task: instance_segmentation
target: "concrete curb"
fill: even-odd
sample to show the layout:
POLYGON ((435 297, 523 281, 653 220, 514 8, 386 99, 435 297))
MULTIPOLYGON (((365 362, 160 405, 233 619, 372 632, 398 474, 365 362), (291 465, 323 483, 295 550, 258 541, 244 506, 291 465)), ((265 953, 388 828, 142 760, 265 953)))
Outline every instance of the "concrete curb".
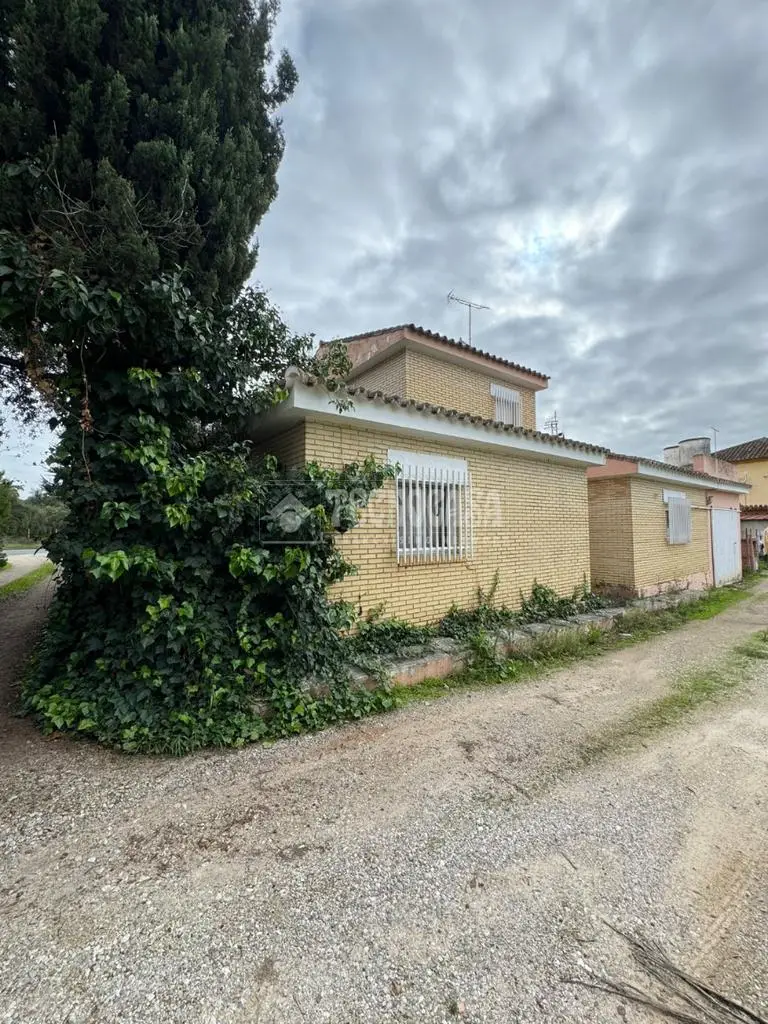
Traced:
MULTIPOLYGON (((497 648, 502 655, 522 650, 538 638, 549 634, 585 632, 594 628, 605 630, 612 628, 616 622, 632 611, 659 611, 701 599, 709 593, 705 589, 638 599, 626 606, 605 608, 592 613, 585 613, 567 619, 528 624, 502 630, 496 636, 497 648)), ((443 678, 465 669, 468 655, 459 642, 448 638, 437 638, 435 642, 436 650, 413 657, 393 660, 387 664, 392 686, 411 686, 432 678, 443 678)), ((355 673, 356 681, 367 686, 375 685, 375 680, 361 673, 355 673)))

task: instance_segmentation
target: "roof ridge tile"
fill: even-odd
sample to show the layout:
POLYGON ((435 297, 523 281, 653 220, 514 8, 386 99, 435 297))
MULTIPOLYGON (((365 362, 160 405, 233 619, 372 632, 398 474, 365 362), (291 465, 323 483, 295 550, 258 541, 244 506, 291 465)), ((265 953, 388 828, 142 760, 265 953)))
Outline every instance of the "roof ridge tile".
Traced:
POLYGON ((456 340, 447 336, 412 323, 407 323, 337 338, 332 340, 346 343, 370 337, 375 337, 403 330, 409 330, 465 351, 470 352, 512 369, 520 371, 546 381, 550 380, 549 376, 531 368, 480 349, 462 340, 456 340))

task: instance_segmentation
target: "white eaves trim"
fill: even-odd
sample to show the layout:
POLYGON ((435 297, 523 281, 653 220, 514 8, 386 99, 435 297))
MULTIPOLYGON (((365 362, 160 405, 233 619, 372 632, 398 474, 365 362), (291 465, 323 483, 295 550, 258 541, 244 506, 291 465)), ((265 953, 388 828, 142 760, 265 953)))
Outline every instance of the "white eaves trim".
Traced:
POLYGON ((280 431, 306 418, 338 422, 345 420, 362 428, 383 430, 466 447, 482 447, 519 453, 563 463, 586 465, 603 465, 606 457, 601 453, 568 448, 493 427, 448 419, 428 411, 352 396, 353 407, 342 412, 334 405, 332 397, 323 387, 306 385, 290 372, 286 375, 289 396, 257 421, 259 433, 280 431))
POLYGON ((751 489, 749 485, 727 480, 717 481, 713 479, 698 478, 671 470, 664 470, 638 460, 637 476, 709 490, 737 493, 748 493, 751 489))

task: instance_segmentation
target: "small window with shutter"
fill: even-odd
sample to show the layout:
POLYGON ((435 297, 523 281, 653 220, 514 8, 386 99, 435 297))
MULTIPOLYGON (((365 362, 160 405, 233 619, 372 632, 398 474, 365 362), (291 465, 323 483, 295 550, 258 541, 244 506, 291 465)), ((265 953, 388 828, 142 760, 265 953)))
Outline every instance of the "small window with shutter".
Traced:
POLYGON ((496 383, 491 383, 491 394, 495 400, 495 421, 514 426, 522 426, 522 401, 520 392, 496 383))
POLYGON ((692 536, 692 513, 690 499, 682 492, 664 490, 663 499, 666 506, 666 521, 667 543, 672 544, 686 544, 691 542, 692 536))

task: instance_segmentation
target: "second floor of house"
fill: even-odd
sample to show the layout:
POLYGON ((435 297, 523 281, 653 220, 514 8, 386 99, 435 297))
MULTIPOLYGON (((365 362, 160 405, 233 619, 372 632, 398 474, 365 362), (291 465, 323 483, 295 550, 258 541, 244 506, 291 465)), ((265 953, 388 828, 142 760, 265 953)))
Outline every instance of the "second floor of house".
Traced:
POLYGON ((532 430, 537 429, 536 393, 548 387, 548 376, 414 325, 400 326, 342 339, 353 367, 348 376, 349 385, 361 387, 532 430))

